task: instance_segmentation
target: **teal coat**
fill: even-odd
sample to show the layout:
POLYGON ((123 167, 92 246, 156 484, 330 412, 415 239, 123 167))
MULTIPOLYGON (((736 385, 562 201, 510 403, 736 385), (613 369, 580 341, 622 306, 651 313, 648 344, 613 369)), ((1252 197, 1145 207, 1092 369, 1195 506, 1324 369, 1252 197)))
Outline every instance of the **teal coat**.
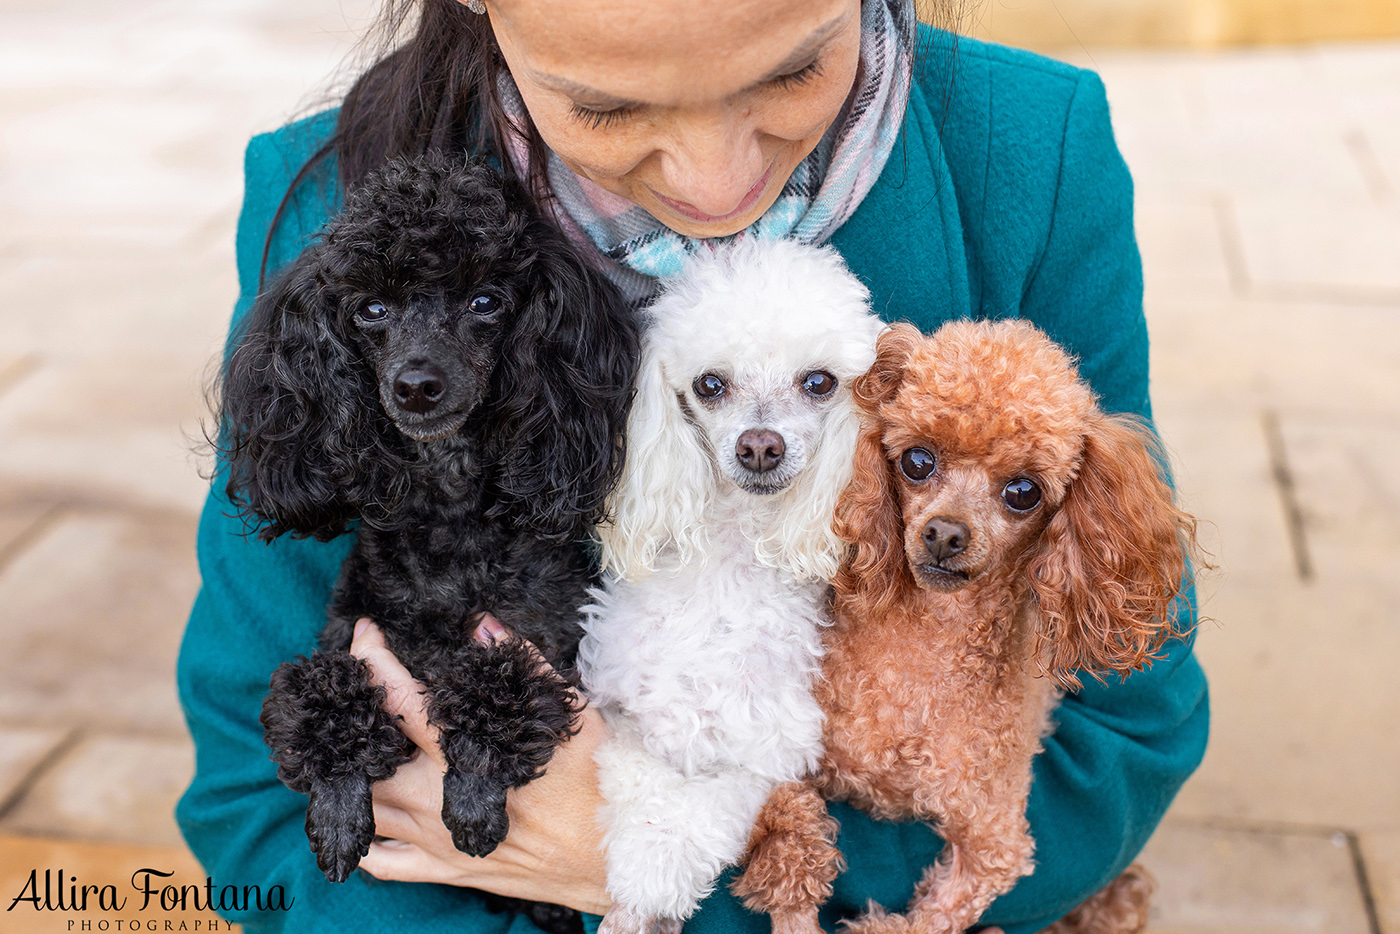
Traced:
MULTIPOLYGON (((871 290, 875 308, 886 320, 909 320, 928 332, 956 317, 1025 317, 1072 351, 1107 410, 1150 416, 1140 260, 1134 238, 1131 179, 1114 143, 1103 85, 1095 75, 1018 51, 963 40, 957 48, 953 84, 940 67, 924 67, 912 90, 902 138, 877 184, 832 241, 871 290)), ((257 720, 270 673, 280 662, 313 649, 339 565, 352 546, 349 535, 329 543, 283 539, 267 546, 248 539, 216 489, 204 512, 197 541, 203 584, 186 632, 178 667, 179 693, 197 749, 196 774, 176 813, 187 840, 218 885, 281 884, 296 901, 288 912, 231 914, 251 934, 262 932, 526 932, 529 922, 486 913, 472 892, 445 886, 378 882, 360 873, 336 887, 318 871, 303 832, 305 799, 278 783, 257 720)), ((1206 681, 1187 643, 1176 643, 1165 659, 1123 683, 1089 683, 1057 708, 1057 726, 1036 763, 1028 814, 1037 846, 1037 870, 991 907, 983 920, 1015 934, 1033 934, 1114 876, 1137 854, 1205 749, 1208 720, 1206 681)), ((879 823, 841 804, 835 807, 849 869, 839 878, 824 921, 856 913, 870 900, 901 909, 942 844, 926 825, 879 823)), ((254 139, 247 150, 245 202, 238 229, 239 319, 255 298, 265 233, 293 175, 334 128, 330 111, 254 139)), ((271 242, 269 272, 294 258, 335 209, 338 200, 333 163, 298 186, 271 242)), ((746 912, 722 884, 686 927, 687 934, 769 931, 766 918, 746 912)))

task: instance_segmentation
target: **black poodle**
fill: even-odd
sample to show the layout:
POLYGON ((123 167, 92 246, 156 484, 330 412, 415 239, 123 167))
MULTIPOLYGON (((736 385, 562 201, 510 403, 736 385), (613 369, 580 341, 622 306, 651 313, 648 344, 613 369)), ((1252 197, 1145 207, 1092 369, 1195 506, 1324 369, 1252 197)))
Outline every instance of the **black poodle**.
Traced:
POLYGON ((374 835, 370 787, 412 757, 413 747, 382 707, 385 694, 348 650, 355 621, 368 616, 383 629, 389 648, 428 689, 427 706, 448 763, 442 816, 458 849, 475 856, 490 853, 506 834, 505 792, 541 775, 556 746, 573 732, 579 705, 567 675, 581 635, 578 610, 597 574, 589 537, 618 471, 639 345, 637 317, 606 278, 586 265, 559 231, 533 211, 524 193, 487 166, 432 155, 391 163, 349 196, 344 210, 256 302, 222 373, 221 443, 230 500, 268 542, 282 534, 326 540, 353 530, 357 543, 342 569, 316 653, 277 669, 260 717, 283 783, 310 797, 305 827, 319 866, 332 881, 343 881, 366 853, 374 835), (513 636, 493 645, 478 644, 470 633, 486 611, 500 619, 513 636), (531 645, 561 673, 538 666, 531 645))

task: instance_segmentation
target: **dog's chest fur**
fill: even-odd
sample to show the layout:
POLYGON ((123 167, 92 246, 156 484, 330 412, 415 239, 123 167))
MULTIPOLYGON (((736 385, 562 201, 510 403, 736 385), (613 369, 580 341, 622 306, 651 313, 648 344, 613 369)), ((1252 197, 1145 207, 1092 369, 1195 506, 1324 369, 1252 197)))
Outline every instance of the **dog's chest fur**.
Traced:
POLYGON ((586 600, 587 587, 594 581, 592 563, 583 542, 549 542, 533 531, 519 529, 507 518, 490 518, 491 491, 478 462, 477 443, 465 434, 453 438, 422 445, 411 485, 394 507, 390 521, 360 524, 355 548, 343 566, 330 607, 331 621, 322 637, 322 649, 347 647, 355 621, 365 616, 382 626, 389 647, 414 674, 422 675, 424 660, 437 654, 437 646, 458 644, 469 638, 477 614, 490 612, 517 634, 535 644, 553 664, 571 663, 581 634, 576 608, 586 600))
POLYGON ((821 712, 811 694, 822 654, 821 629, 826 623, 826 585, 797 579, 785 570, 762 565, 753 556, 753 545, 735 530, 718 530, 705 558, 637 582, 620 582, 594 595, 599 612, 589 613, 588 634, 580 651, 580 669, 590 697, 606 716, 628 719, 651 752, 688 775, 741 766, 776 781, 794 780, 815 766, 821 736, 821 712))
POLYGON ((1059 697, 1053 680, 1037 676, 1026 621, 1027 605, 995 593, 935 594, 922 592, 881 620, 853 620, 839 600, 816 695, 826 715, 825 746, 819 781, 825 795, 844 799, 885 819, 936 819, 927 801, 947 800, 946 793, 968 783, 989 783, 1028 769, 1049 713, 1059 697))

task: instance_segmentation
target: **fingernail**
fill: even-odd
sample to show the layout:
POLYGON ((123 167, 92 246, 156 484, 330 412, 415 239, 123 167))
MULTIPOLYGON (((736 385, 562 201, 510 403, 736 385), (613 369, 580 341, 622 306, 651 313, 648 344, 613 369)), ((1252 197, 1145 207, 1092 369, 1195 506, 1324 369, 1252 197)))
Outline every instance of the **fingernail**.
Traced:
POLYGON ((478 626, 474 634, 477 641, 484 643, 490 643, 499 639, 506 633, 501 623, 492 617, 486 615, 478 626))
POLYGON ((357 639, 362 635, 369 625, 369 621, 365 619, 361 619, 356 624, 354 628, 353 639, 357 639))

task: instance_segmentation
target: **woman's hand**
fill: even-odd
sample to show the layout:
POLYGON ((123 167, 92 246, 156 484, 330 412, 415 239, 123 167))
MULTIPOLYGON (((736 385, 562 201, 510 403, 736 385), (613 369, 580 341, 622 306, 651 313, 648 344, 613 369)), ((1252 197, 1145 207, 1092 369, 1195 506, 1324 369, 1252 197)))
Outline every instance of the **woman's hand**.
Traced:
MULTIPOLYGON (((605 888, 605 871, 597 813, 602 801, 597 788, 593 753, 603 734, 602 718, 590 707, 580 715, 580 731, 556 751, 544 776, 506 795, 510 832, 495 851, 481 859, 458 852, 442 820, 442 781, 446 768, 436 729, 427 722, 422 687, 387 649, 381 631, 367 620, 359 621, 350 651, 369 665, 375 682, 387 690, 386 709, 403 718, 399 726, 420 749, 413 760, 400 767, 394 776, 373 786, 374 815, 378 837, 359 866, 378 879, 469 886, 502 895, 557 904, 596 914, 604 914, 610 903, 605 888)), ((505 630, 488 615, 476 630, 477 639, 498 638, 505 630)))

